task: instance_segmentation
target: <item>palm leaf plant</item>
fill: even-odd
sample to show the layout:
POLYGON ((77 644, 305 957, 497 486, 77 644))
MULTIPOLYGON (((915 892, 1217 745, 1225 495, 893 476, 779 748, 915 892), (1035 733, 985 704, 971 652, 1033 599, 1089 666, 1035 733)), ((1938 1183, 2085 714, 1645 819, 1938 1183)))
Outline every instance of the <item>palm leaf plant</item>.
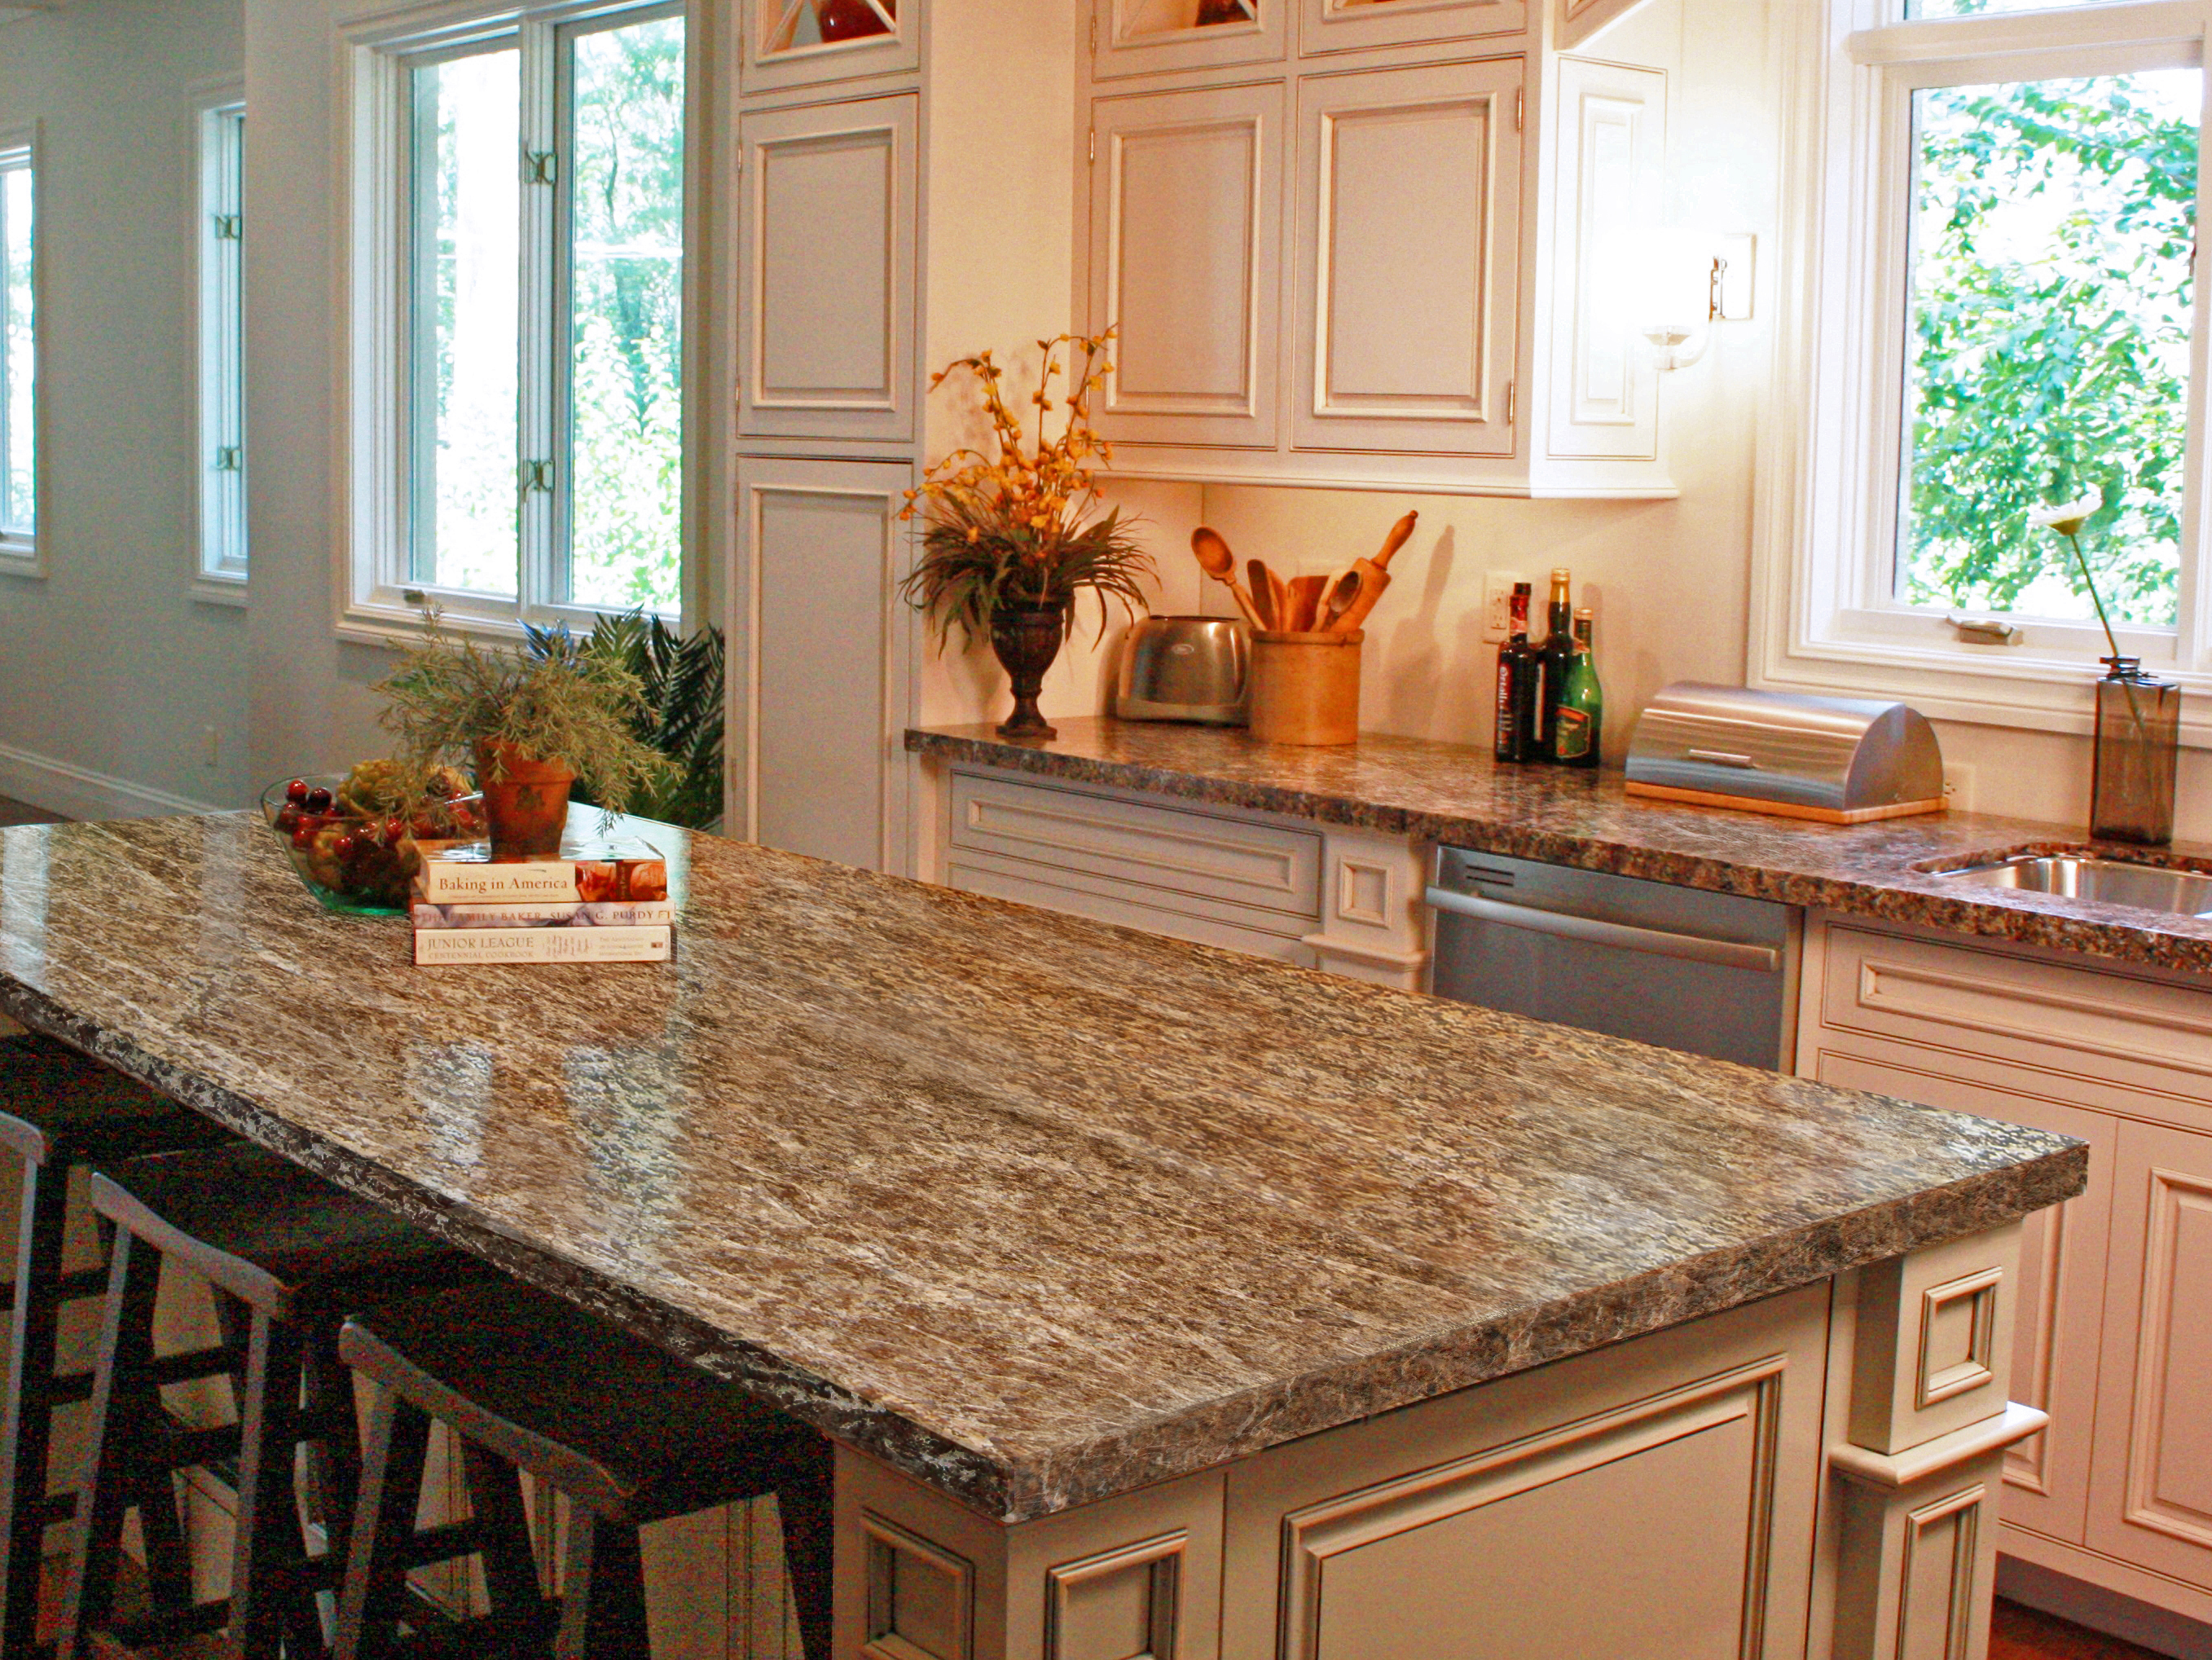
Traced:
MULTIPOLYGON (((642 610, 597 618, 590 635, 579 639, 565 623, 549 628, 527 627, 527 648, 534 658, 611 666, 636 681, 640 696, 630 707, 629 723, 633 736, 659 753, 667 763, 665 773, 634 794, 626 811, 696 829, 713 830, 721 818, 724 782, 726 642, 721 629, 709 626, 687 637, 642 610)), ((594 777, 580 768, 579 798, 595 802, 602 800, 594 777)))

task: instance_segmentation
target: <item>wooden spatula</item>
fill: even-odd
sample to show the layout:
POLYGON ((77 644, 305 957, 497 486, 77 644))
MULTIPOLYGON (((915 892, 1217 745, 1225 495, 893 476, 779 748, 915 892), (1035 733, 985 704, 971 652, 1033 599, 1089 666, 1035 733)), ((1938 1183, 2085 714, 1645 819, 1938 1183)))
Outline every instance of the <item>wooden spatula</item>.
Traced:
POLYGON ((1262 619, 1261 626, 1269 631, 1285 631, 1289 629, 1290 596, 1288 587, 1262 560, 1253 558, 1247 561, 1247 574, 1256 606, 1262 619))
POLYGON ((1330 581, 1326 575, 1302 575, 1289 579, 1290 598, 1289 613, 1284 625, 1287 631, 1310 632, 1319 629, 1318 613, 1323 593, 1330 581))

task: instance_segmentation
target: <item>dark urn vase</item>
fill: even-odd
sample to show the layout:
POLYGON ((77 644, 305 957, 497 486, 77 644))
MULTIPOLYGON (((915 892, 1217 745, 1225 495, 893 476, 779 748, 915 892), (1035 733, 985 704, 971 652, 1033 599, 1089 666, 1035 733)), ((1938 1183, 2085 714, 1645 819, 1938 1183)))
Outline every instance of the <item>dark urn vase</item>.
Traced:
POLYGON ((1003 605, 993 611, 991 635, 994 652, 1008 673, 1016 705, 1008 721, 996 728, 1000 736, 1051 739, 1057 731, 1044 720, 1037 706, 1043 678, 1058 654, 1064 634, 1064 613, 1059 605, 1003 605))

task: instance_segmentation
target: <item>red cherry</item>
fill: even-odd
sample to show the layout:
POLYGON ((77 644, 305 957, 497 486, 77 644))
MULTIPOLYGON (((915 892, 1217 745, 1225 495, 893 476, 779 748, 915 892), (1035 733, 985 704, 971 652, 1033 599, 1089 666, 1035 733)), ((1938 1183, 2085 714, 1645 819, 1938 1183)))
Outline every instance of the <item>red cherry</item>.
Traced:
POLYGON ((403 820, 396 818, 386 822, 384 827, 384 838, 386 846, 398 847, 405 837, 408 827, 403 820))
POLYGON ((328 811, 332 802, 331 792, 327 787, 317 787, 308 791, 303 805, 309 812, 322 813, 328 811))
POLYGON ((276 829, 281 833, 289 835, 296 829, 300 822, 301 815, 298 808, 295 804, 289 803, 278 811, 273 822, 276 829))
POLYGON ((342 862, 352 862, 362 851, 362 842, 354 833, 342 832, 337 838, 333 845, 334 854, 342 862))
POLYGON ((303 804, 309 794, 309 787, 303 779, 294 778, 285 785, 285 794, 288 801, 295 805, 303 804))
POLYGON ((313 824, 303 823, 292 831, 291 844, 295 850, 305 851, 310 850, 314 843, 315 828, 313 824))

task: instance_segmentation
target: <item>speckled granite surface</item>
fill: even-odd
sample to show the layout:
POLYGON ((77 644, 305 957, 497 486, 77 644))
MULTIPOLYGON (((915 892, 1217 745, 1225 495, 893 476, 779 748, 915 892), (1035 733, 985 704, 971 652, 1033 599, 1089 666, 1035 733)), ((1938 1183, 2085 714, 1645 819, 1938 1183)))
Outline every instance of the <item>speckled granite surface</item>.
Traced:
POLYGON ((1049 1512, 1999 1223, 2080 1189, 2087 1150, 2062 1138, 1861 1096, 706 837, 688 838, 689 891, 675 965, 424 970, 408 966, 405 925, 329 916, 301 890, 265 829, 243 815, 0 831, 0 1004, 307 1166, 659 1342, 988 1513, 1012 1519, 1049 1512))
MULTIPOLYGON (((2168 970, 2212 974, 2212 921, 1957 883, 1920 867, 1966 863, 1968 856, 2081 843, 2080 830, 1981 814, 1941 814, 1844 826, 1628 798, 1620 773, 1494 765, 1485 751, 1370 733, 1352 747, 1310 749, 1256 743, 1241 730, 1066 718, 1048 744, 1010 744, 988 726, 908 732, 907 749, 927 756, 1371 829, 1486 851, 2100 956, 2168 970)), ((2177 843, 2168 853, 2212 873, 2212 847, 2177 843)))

